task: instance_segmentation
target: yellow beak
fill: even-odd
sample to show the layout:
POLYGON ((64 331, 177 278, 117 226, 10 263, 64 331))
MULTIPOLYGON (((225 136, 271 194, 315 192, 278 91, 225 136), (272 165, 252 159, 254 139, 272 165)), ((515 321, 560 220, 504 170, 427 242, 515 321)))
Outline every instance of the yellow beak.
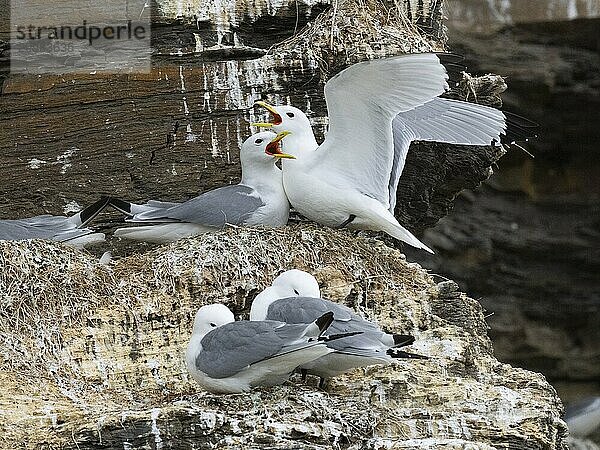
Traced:
MULTIPOLYGON (((274 106, 262 101, 259 101, 254 104, 256 106, 260 106, 268 110, 273 116, 276 121, 278 120, 281 124, 281 117, 274 106)), ((261 122, 263 123, 251 123, 251 126, 259 127, 264 128, 271 128, 278 123, 261 122)))
POLYGON ((292 155, 281 152, 279 145, 279 142, 288 135, 292 133, 288 131, 284 131, 277 134, 275 138, 268 144, 266 150, 268 154, 272 156, 277 158, 290 159, 296 159, 296 157, 292 155))

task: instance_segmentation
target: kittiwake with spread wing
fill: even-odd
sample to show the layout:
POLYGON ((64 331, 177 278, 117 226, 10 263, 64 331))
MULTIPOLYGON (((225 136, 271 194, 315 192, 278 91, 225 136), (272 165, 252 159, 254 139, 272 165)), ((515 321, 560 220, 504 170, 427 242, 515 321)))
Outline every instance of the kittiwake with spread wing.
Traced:
MULTIPOLYGON (((400 225, 393 216, 398 183, 411 142, 416 140, 435 141, 469 145, 481 145, 500 144, 507 128, 506 115, 501 111, 485 106, 450 99, 438 98, 447 88, 447 74, 436 54, 416 54, 360 63, 343 70, 325 84, 325 93, 330 121, 329 131, 324 142, 319 146, 314 136, 309 120, 303 112, 291 106, 273 106, 257 101, 273 115, 272 122, 253 125, 293 132, 285 146, 285 151, 298 157, 297 166, 283 165, 284 187, 293 207, 310 219, 329 226, 376 230, 383 231, 411 245, 431 252, 431 250, 400 225)), ((528 132, 515 125, 517 135, 527 136, 528 132)))

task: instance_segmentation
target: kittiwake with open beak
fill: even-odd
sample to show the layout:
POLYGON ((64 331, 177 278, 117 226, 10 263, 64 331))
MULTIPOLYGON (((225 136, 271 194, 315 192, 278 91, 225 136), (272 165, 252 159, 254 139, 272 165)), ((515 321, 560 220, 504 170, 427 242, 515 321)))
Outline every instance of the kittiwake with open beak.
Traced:
POLYGON ((222 228, 227 224, 242 226, 258 226, 281 227, 287 224, 289 213, 289 203, 282 186, 282 173, 275 163, 278 159, 294 159, 294 157, 281 151, 280 141, 290 133, 285 131, 277 134, 268 131, 255 134, 244 142, 240 151, 240 158, 242 169, 242 176, 239 184, 221 187, 204 193, 183 203, 160 202, 152 200, 144 204, 135 204, 111 198, 111 205, 129 216, 128 222, 145 225, 117 229, 113 235, 130 239, 160 243, 171 242, 184 237, 192 236, 222 228))
MULTIPOLYGON (((438 98, 447 88, 447 73, 436 54, 414 54, 359 63, 345 69, 327 82, 325 88, 330 124, 325 141, 319 146, 315 139, 309 120, 303 112, 291 106, 272 106, 264 102, 256 102, 273 114, 270 122, 252 124, 261 127, 292 131, 292 136, 286 142, 286 151, 298 158, 295 165, 283 164, 283 180, 286 193, 293 207, 307 218, 329 226, 383 231, 410 245, 432 252, 429 248, 398 223, 394 216, 398 183, 403 170, 410 143, 415 140, 444 142, 469 145, 500 145, 507 131, 507 119, 504 113, 493 108, 451 99, 438 98)), ((510 138, 531 136, 531 132, 514 123, 510 138)))

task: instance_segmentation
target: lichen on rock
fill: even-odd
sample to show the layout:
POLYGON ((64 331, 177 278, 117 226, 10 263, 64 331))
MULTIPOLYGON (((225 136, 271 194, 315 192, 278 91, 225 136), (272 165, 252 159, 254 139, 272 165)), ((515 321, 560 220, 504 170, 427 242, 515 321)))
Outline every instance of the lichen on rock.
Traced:
POLYGON ((0 242, 0 288, 4 309, 0 320, 1 356, 0 432, 5 448, 27 441, 29 447, 130 448, 374 448, 564 448, 566 429, 560 418, 562 406, 553 388, 540 375, 497 362, 493 355, 481 306, 447 282, 439 284, 416 264, 407 262, 401 253, 370 237, 357 237, 352 233, 303 225, 276 230, 233 228, 157 248, 147 253, 123 258, 106 267, 85 253, 58 244, 35 241, 0 242), (332 380, 326 391, 319 391, 311 378, 305 385, 297 378, 282 386, 235 395, 215 395, 204 392, 186 374, 183 355, 196 310, 205 303, 222 302, 232 308, 238 318, 246 317, 252 299, 279 271, 295 267, 315 273, 325 296, 348 305, 389 331, 415 334, 414 351, 429 356, 429 360, 408 360, 389 366, 360 369, 332 380))

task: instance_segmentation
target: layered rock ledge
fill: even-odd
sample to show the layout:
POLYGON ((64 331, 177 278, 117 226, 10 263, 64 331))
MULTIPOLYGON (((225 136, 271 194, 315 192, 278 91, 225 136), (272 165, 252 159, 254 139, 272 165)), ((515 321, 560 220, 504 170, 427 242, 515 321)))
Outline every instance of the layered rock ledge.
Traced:
POLYGON ((4 448, 154 448, 238 448, 377 449, 396 448, 493 449, 564 449, 567 430, 560 417, 563 408, 557 395, 542 375, 502 364, 495 359, 480 304, 461 293, 452 281, 437 282, 417 264, 407 262, 402 253, 372 238, 303 225, 278 230, 233 228, 155 249, 144 254, 127 257, 103 267, 89 254, 57 244, 36 241, 0 242, 0 387, 0 442, 4 448), (353 307, 388 330, 415 334, 417 341, 409 350, 430 356, 426 361, 403 361, 389 367, 373 367, 333 379, 326 391, 318 391, 315 379, 304 384, 297 378, 282 386, 236 395, 215 395, 204 392, 187 377, 183 356, 195 312, 203 303, 222 302, 232 308, 238 318, 246 316, 253 297, 281 270, 294 267, 315 273, 325 296, 353 307))

